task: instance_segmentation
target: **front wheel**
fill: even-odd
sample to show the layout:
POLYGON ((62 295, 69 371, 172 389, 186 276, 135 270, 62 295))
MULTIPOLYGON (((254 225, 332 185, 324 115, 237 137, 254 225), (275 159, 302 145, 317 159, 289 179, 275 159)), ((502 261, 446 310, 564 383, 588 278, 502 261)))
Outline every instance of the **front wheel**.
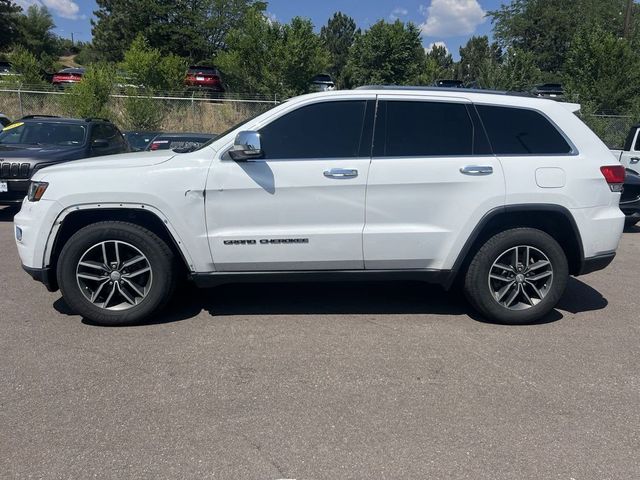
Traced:
POLYGON ((487 319, 506 324, 527 324, 540 320, 556 306, 563 294, 567 284, 569 275, 567 259, 562 247, 549 235, 539 230, 528 228, 517 228, 500 233, 489 239, 477 252, 471 262, 465 277, 465 293, 471 304, 487 319))
POLYGON ((64 247, 58 260, 57 277, 63 297, 73 311, 98 324, 115 326, 138 323, 147 319, 162 308, 169 299, 175 287, 175 265, 173 253, 166 243, 153 233, 137 225, 121 222, 100 222, 83 228, 71 237, 64 247))

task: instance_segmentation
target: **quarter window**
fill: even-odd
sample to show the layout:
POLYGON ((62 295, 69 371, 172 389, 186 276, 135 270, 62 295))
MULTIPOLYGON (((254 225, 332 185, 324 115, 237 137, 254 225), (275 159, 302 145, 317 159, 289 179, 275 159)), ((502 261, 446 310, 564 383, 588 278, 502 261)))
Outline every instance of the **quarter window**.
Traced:
POLYGON ((473 151, 474 129, 465 104, 438 102, 410 101, 386 101, 380 103, 376 128, 375 155, 379 157, 448 156, 471 155, 473 151))
POLYGON ((314 104, 302 107, 279 118, 264 127, 260 130, 262 147, 266 159, 300 159, 323 158, 342 158, 357 157, 360 149, 366 106, 366 101, 341 101, 314 104))
POLYGON ((478 105, 477 109, 488 135, 494 153, 498 155, 518 155, 537 154, 542 155, 557 154, 561 155, 571 153, 572 148, 554 125, 542 114, 533 110, 509 107, 505 107, 478 105))

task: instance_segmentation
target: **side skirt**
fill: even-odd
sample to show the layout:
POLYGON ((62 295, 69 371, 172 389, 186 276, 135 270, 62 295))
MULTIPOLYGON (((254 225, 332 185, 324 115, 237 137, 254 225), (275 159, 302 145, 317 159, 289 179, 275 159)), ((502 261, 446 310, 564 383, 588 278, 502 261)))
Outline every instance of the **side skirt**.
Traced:
POLYGON ((238 283, 287 283, 310 282, 357 282, 380 281, 417 281, 445 286, 449 283, 453 273, 448 270, 337 270, 335 271, 277 271, 255 272, 219 272, 191 274, 191 278, 196 285, 201 288, 209 288, 225 284, 238 283))

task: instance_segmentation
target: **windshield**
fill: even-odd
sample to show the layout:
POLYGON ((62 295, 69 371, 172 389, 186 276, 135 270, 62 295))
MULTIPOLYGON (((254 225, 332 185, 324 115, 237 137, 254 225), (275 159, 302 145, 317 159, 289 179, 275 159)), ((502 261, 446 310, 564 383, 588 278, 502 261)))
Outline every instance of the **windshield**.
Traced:
POLYGON ((67 146, 79 146, 85 144, 86 128, 81 125, 63 123, 47 122, 29 122, 27 123, 17 123, 10 125, 0 132, 0 144, 46 145, 67 146))

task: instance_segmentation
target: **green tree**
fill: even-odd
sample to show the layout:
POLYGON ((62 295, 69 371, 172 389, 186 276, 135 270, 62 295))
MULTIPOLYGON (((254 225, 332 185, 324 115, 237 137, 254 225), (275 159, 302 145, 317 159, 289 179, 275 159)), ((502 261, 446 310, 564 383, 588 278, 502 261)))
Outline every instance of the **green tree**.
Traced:
POLYGON ((548 72, 557 72, 562 71, 567 53, 573 37, 580 28, 598 25, 614 35, 621 35, 623 28, 624 11, 628 0, 564 0, 560 3, 556 0, 514 0, 507 4, 503 4, 500 9, 488 12, 494 25, 494 37, 504 49, 509 47, 533 53, 536 64, 541 70, 548 72))
POLYGON ((44 6, 34 4, 28 7, 25 15, 20 16, 18 25, 20 32, 20 44, 35 55, 39 55, 43 52, 51 55, 56 53, 58 47, 57 38, 53 32, 55 25, 53 18, 48 9, 44 6))
POLYGON ((431 81, 438 79, 451 79, 454 77, 455 67, 454 61, 452 55, 450 54, 445 46, 434 44, 426 54, 426 58, 427 66, 426 71, 429 72, 429 76, 433 77, 431 81))
POLYGON ((120 61, 128 48, 138 34, 142 34, 148 41, 151 47, 159 49, 163 54, 171 53, 197 61, 211 59, 224 45, 226 35, 240 24, 248 13, 255 10, 263 11, 267 6, 264 2, 253 0, 183 0, 177 2, 173 0, 96 0, 98 9, 94 12, 95 18, 92 22, 93 44, 103 59, 111 61, 120 61))
POLYGON ((467 84, 478 82, 482 71, 488 62, 498 64, 501 60, 501 49, 497 43, 490 44, 487 36, 474 36, 469 39, 467 43, 459 48, 460 60, 456 66, 456 77, 467 84))
POLYGON ((324 46, 327 50, 330 56, 330 63, 329 72, 337 83, 339 87, 345 87, 345 83, 344 70, 349 57, 349 52, 356 38, 360 33, 356 26, 356 23, 354 19, 340 12, 336 12, 326 25, 321 28, 320 37, 324 46))
POLYGON ((21 8, 11 0, 0 0, 0 51, 5 50, 16 42, 19 32, 19 28, 18 24, 20 16, 21 8))
POLYGON ((638 101, 640 94, 640 58, 629 42, 601 28, 598 27, 580 30, 573 39, 567 58, 564 81, 567 92, 577 100, 590 105, 594 113, 605 113, 622 114, 631 110, 638 101))
POLYGON ((329 56, 320 39, 314 32, 311 21, 296 16, 290 23, 281 26, 281 35, 275 51, 281 69, 280 76, 284 89, 284 95, 295 95, 307 92, 312 78, 317 74, 325 71, 329 64, 329 56))
POLYGON ((379 21, 361 35, 357 37, 351 50, 347 66, 347 70, 353 85, 379 84, 397 84, 401 85, 416 83, 425 69, 425 53, 421 42, 419 29, 411 23, 406 24, 398 20, 393 23, 379 21))
POLYGON ((112 65, 102 64, 97 64, 87 68, 82 81, 72 86, 68 94, 64 96, 64 104, 71 115, 83 118, 93 117, 110 118, 112 113, 108 106, 111 94, 114 86, 115 70, 112 65))
POLYGON ((185 70, 187 66, 185 60, 173 54, 163 55, 159 49, 150 47, 148 42, 142 35, 138 35, 124 55, 124 60, 120 63, 121 68, 134 84, 143 86, 148 92, 153 93, 160 91, 168 91, 180 89, 183 85, 185 70))
POLYGON ((313 76, 328 67, 328 55, 319 38, 313 31, 313 27, 310 21, 295 17, 288 26, 268 20, 260 12, 252 12, 239 28, 231 32, 227 38, 227 48, 217 56, 216 63, 225 73, 228 80, 239 91, 256 94, 289 96, 304 93, 308 90, 310 81, 313 76))

